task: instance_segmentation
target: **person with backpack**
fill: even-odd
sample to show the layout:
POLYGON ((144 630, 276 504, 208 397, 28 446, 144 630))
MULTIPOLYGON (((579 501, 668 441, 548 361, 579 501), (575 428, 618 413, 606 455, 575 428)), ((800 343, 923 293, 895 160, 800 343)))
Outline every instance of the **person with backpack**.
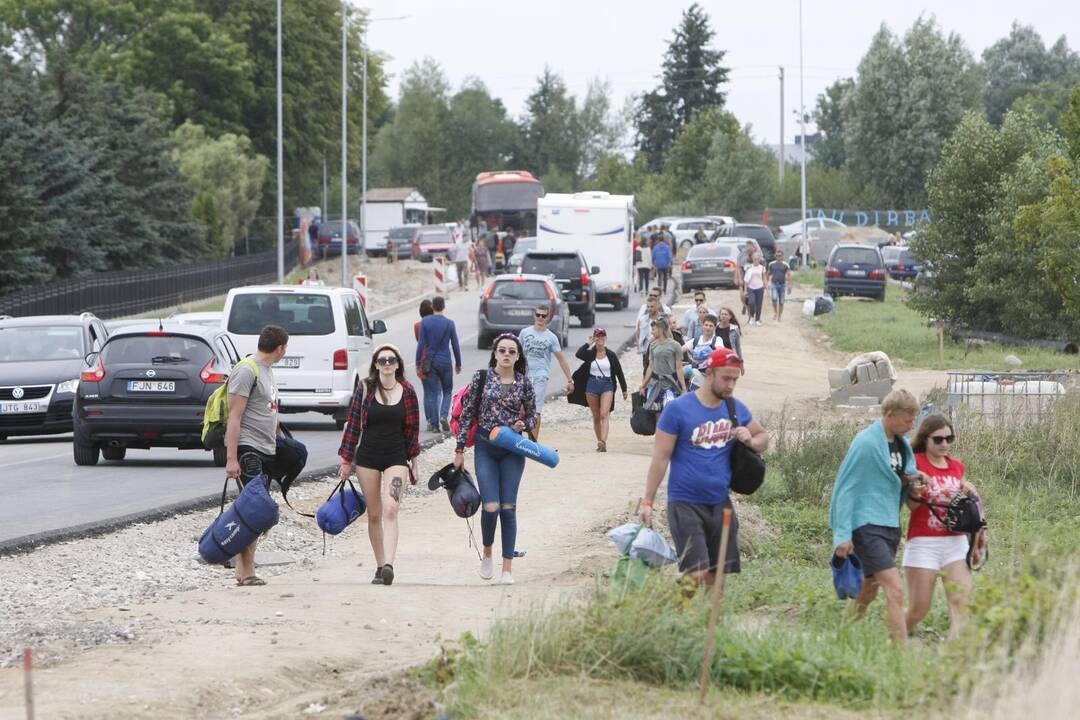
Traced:
POLYGON ((442 296, 436 296, 432 301, 432 315, 423 318, 420 323, 420 333, 415 355, 416 367, 424 388, 424 409, 429 431, 436 433, 450 431, 449 416, 453 387, 453 374, 461 372, 461 352, 455 322, 444 316, 445 300, 442 296), (453 371, 451 363, 453 358, 453 371))
POLYGON ((716 333, 720 338, 724 346, 735 351, 740 357, 745 360, 742 349, 741 342, 741 326, 737 317, 732 309, 725 307, 718 311, 716 333))
POLYGON ((657 274, 657 284, 660 288, 662 294, 666 294, 668 281, 671 273, 673 256, 671 246, 664 240, 660 239, 656 239, 653 246, 651 258, 657 274))
MULTIPOLYGON (((289 337, 288 332, 279 326, 266 325, 260 333, 256 352, 252 358, 240 361, 231 371, 227 383, 228 416, 224 436, 227 457, 226 477, 237 480, 242 486, 261 475, 267 479, 296 478, 303 466, 297 453, 287 445, 279 452, 278 394, 272 367, 285 356, 289 337)), ((255 574, 255 560, 256 540, 236 556, 235 572, 237 584, 244 587, 265 585, 266 581, 255 574)))
POLYGON ((664 478, 668 474, 667 517, 682 573, 697 583, 712 587, 717 572, 737 573, 741 570, 738 544, 738 521, 733 516, 726 556, 718 558, 724 510, 733 506, 730 497, 732 452, 735 442, 741 442, 759 454, 768 448, 769 434, 745 404, 732 396, 741 374, 742 361, 732 350, 720 348, 707 355, 697 368, 704 373, 704 382, 699 388, 676 399, 665 407, 657 423, 654 447, 640 514, 643 524, 652 525, 654 499, 664 478))
POLYGON ((481 520, 483 555, 479 571, 481 578, 488 580, 494 578, 493 547, 496 527, 501 525, 502 584, 513 584, 512 568, 517 532, 516 506, 518 491, 525 464, 525 457, 494 445, 487 439, 491 431, 505 425, 518 432, 526 432, 532 439, 536 421, 534 388, 527 374, 527 362, 521 340, 515 335, 506 332, 495 339, 487 368, 476 371, 461 404, 461 414, 458 420, 457 441, 453 464, 456 469, 464 468, 464 455, 471 434, 475 433, 474 469, 482 500, 481 520))
POLYGON ((955 432, 949 420, 942 414, 933 414, 926 417, 919 426, 912 444, 917 469, 928 477, 923 494, 909 496, 908 503, 911 512, 903 562, 908 595, 906 626, 909 635, 930 610, 937 578, 941 577, 947 599, 950 619, 949 638, 956 638, 968 618, 966 607, 973 583, 973 574, 968 562, 970 547, 968 533, 949 531, 942 521, 943 511, 957 496, 978 497, 975 487, 965 479, 965 465, 948 454, 955 440, 955 432))
POLYGON ((712 314, 705 314, 701 323, 702 329, 700 333, 695 336, 691 336, 684 344, 685 349, 692 354, 700 347, 707 347, 711 350, 715 350, 717 346, 725 347, 716 331, 717 325, 717 317, 712 314))
POLYGON ((573 388, 568 397, 568 403, 588 406, 592 414, 594 433, 597 440, 597 452, 606 452, 606 444, 609 432, 609 416, 614 406, 615 384, 618 380, 625 401, 628 397, 628 386, 617 354, 606 349, 607 331, 603 328, 594 328, 591 337, 576 351, 575 356, 583 362, 573 374, 573 388))
POLYGON ((405 379, 403 359, 397 346, 383 343, 373 352, 367 378, 358 384, 353 393, 349 416, 338 453, 341 460, 338 476, 347 480, 355 471, 368 506, 368 535, 375 555, 376 569, 372 584, 392 585, 395 576, 394 565, 399 534, 398 521, 399 510, 405 491, 405 478, 415 485, 417 476, 417 459, 420 453, 419 438, 419 403, 415 390, 405 379))
POLYGON ((881 404, 882 417, 857 435, 851 444, 839 469, 832 493, 829 518, 835 555, 842 559, 853 553, 861 562, 865 579, 854 605, 854 619, 862 618, 881 588, 885 590, 889 639, 897 645, 904 646, 908 636, 901 579, 895 561, 900 539, 900 508, 907 495, 921 496, 926 486, 926 476, 917 470, 911 446, 905 436, 913 428, 915 417, 920 407, 915 397, 907 390, 897 389, 886 395, 881 404))

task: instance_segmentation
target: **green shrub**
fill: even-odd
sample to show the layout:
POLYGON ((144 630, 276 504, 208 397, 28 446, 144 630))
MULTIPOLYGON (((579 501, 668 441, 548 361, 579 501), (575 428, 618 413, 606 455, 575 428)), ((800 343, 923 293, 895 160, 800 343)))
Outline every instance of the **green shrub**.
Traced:
POLYGON ((863 426, 853 421, 843 421, 824 426, 793 426, 784 413, 780 413, 772 433, 771 443, 773 450, 768 457, 768 467, 780 475, 785 499, 827 506, 838 469, 853 439, 863 426))

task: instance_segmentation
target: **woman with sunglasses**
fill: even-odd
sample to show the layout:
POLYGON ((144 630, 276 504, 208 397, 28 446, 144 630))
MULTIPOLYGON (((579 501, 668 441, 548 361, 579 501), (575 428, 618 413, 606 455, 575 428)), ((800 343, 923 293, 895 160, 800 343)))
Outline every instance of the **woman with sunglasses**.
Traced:
POLYGON ((374 350, 367 378, 354 389, 349 418, 338 453, 341 458, 339 476, 347 480, 355 470, 368 506, 368 534, 375 556, 377 569, 371 584, 392 585, 395 576, 394 563, 398 540, 398 515, 406 478, 414 485, 416 481, 420 417, 418 396, 405 378, 402 357, 396 345, 384 344, 374 350))
POLYGON ((976 491, 973 485, 965 481, 965 465, 948 454, 956 437, 952 427, 945 415, 933 414, 922 420, 912 444, 917 468, 929 477, 921 496, 907 500, 911 513, 903 562, 908 592, 909 604, 906 615, 907 630, 909 634, 929 612, 937 578, 942 577, 950 613, 950 637, 956 637, 966 620, 966 606, 972 583, 972 573, 967 563, 969 540, 966 534, 949 532, 941 521, 944 510, 928 506, 926 502, 946 506, 959 494, 974 496, 976 491))
POLYGON ((493 429, 506 425, 518 432, 526 431, 531 438, 536 423, 535 396, 533 385, 527 377, 527 364, 521 342, 516 335, 507 333, 496 337, 487 369, 477 370, 463 400, 453 464, 458 470, 464 467, 464 455, 470 427, 476 423, 474 468, 482 502, 481 520, 483 553, 479 574, 486 581, 495 576, 492 554, 496 527, 501 525, 502 584, 513 584, 512 569, 517 530, 516 511, 517 494, 525 464, 524 457, 490 443, 487 439, 493 429))
POLYGON ((624 401, 628 398, 627 382, 616 353, 608 351, 606 347, 607 331, 598 327, 576 353, 576 357, 583 361, 573 375, 573 382, 567 398, 569 403, 588 406, 591 411, 594 431, 597 441, 597 452, 606 452, 606 443, 609 432, 609 415, 613 408, 617 380, 621 388, 624 401))

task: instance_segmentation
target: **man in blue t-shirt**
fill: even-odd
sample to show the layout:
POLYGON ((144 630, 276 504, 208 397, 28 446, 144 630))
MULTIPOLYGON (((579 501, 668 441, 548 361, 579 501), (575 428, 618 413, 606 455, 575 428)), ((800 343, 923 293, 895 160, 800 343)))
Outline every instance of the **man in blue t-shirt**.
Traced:
MULTIPOLYGON (((716 575, 724 509, 733 507, 729 496, 732 442, 742 442, 760 454, 768 447, 769 435, 745 404, 732 397, 743 367, 742 359, 731 349, 721 348, 710 353, 697 369, 704 371, 704 382, 699 388, 668 403, 658 420, 654 447, 641 514, 642 522, 651 525, 654 499, 670 463, 667 502, 669 527, 680 559, 679 569, 697 582, 712 585, 716 575), (729 398, 733 400, 738 426, 733 428, 726 404, 729 398)), ((733 516, 724 566, 725 573, 740 572, 740 562, 737 539, 738 523, 733 516)))

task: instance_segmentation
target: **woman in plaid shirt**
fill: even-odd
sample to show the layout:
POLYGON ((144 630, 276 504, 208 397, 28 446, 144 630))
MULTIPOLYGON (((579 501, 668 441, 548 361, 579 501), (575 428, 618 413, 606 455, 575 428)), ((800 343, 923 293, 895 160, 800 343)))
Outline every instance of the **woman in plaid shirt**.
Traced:
POLYGON ((373 584, 391 585, 394 579, 394 562, 398 540, 398 516, 406 476, 412 484, 416 483, 420 415, 417 394, 405 378, 401 353, 395 345, 385 344, 378 347, 373 353, 368 376, 354 391, 349 418, 338 453, 342 460, 339 473, 343 479, 351 476, 355 470, 368 505, 368 532, 377 563, 373 584))

